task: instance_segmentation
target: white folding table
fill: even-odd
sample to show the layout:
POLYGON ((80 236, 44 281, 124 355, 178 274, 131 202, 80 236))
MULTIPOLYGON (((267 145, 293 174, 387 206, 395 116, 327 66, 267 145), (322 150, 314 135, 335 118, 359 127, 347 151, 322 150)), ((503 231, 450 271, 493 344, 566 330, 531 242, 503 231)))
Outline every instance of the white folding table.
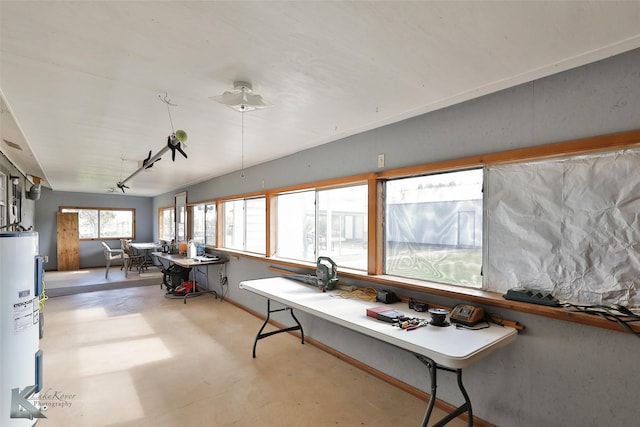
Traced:
MULTIPOLYGON (((431 383, 431 395, 422 425, 427 426, 436 399, 437 369, 456 373, 459 388, 466 402, 433 426, 443 426, 462 413, 468 413, 468 425, 473 426, 473 415, 470 401, 467 393, 463 386, 461 375, 462 370, 516 339, 517 329, 491 324, 486 329, 472 330, 452 326, 446 327, 428 326, 409 331, 393 326, 389 323, 374 319, 366 315, 366 309, 382 304, 340 297, 336 291, 320 292, 317 288, 283 277, 272 278, 244 281, 239 283, 240 288, 267 298, 267 316, 255 339, 253 349, 253 357, 256 358, 256 347, 258 340, 282 332, 300 330, 302 343, 304 343, 304 332, 300 323, 293 313, 294 309, 316 316, 349 329, 380 340, 411 352, 429 368, 431 383), (262 332, 269 321, 271 313, 289 310, 296 325, 266 333, 262 332), (285 307, 271 310, 271 300, 281 304, 285 307)), ((389 307, 413 316, 403 303, 390 304, 389 307)))
POLYGON ((142 271, 142 268, 146 268, 150 265, 154 264, 153 260, 151 256, 151 252, 157 250, 160 246, 159 244, 150 242, 131 242, 129 245, 139 252, 142 251, 144 254, 144 261, 141 267, 140 271, 142 271))

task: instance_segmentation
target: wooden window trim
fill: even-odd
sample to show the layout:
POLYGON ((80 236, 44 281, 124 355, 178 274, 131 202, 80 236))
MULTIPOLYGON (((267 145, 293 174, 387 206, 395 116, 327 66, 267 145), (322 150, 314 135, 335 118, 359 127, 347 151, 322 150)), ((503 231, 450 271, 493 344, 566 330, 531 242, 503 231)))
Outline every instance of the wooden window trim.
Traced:
POLYGON ((633 148, 640 146, 640 130, 629 131, 548 144, 474 156, 448 160, 384 171, 377 173, 378 179, 386 179, 415 176, 430 173, 462 170, 492 165, 545 160, 564 157, 633 148))
POLYGON ((128 239, 135 240, 136 236, 136 208, 116 208, 77 206, 59 206, 57 211, 61 213, 64 209, 85 210, 110 211, 128 211, 132 212, 132 236, 110 237, 83 238, 79 238, 79 241, 109 241, 114 240, 128 239))
MULTIPOLYGON (((358 175, 284 187, 215 199, 216 205, 219 213, 224 201, 237 199, 266 196, 295 191, 310 190, 359 184, 367 181, 369 188, 368 197, 369 201, 368 230, 369 234, 368 253, 369 266, 366 273, 344 269, 339 270, 340 277, 386 286, 391 286, 432 295, 450 298, 485 306, 505 309, 622 332, 628 332, 618 324, 593 315, 568 311, 562 308, 523 303, 504 299, 500 293, 492 292, 479 289, 423 281, 392 276, 382 275, 383 253, 383 207, 381 203, 382 185, 385 180, 396 178, 402 178, 427 174, 476 168, 491 165, 543 160, 640 147, 640 129, 573 140, 448 160, 358 175)), ((315 265, 286 261, 217 247, 216 250, 237 257, 244 257, 272 264, 286 266, 290 268, 315 270, 315 265)), ((273 198, 267 196, 267 231, 271 236, 275 231, 275 209, 270 202, 273 198)), ((222 241, 222 215, 218 215, 218 242, 222 241)), ((271 238, 267 236, 267 254, 271 254, 273 248, 271 238)), ((630 324, 635 331, 640 332, 640 324, 630 324)))

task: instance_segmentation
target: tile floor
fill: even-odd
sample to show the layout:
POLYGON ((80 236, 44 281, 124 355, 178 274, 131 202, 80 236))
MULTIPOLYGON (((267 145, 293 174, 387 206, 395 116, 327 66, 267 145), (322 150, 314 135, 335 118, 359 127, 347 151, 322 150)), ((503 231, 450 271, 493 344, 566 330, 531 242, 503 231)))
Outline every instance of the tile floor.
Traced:
MULTIPOLYGON (((38 421, 40 427, 208 426, 265 426, 419 426, 426 408, 426 402, 396 388, 308 344, 301 345, 299 340, 288 334, 277 335, 259 343, 257 359, 251 357, 253 340, 262 320, 225 301, 216 300, 212 294, 189 299, 188 303, 164 297, 164 290, 156 286, 134 286, 55 297, 50 297, 46 303, 44 336, 40 343, 44 356, 44 384, 40 402, 47 405, 46 418, 38 421)), ((450 426, 466 426, 465 422, 455 419, 450 426)), ((50 273, 49 278, 53 290, 56 274, 50 273)), ((120 270, 110 271, 110 279, 117 277, 120 270)), ((437 419, 443 414, 438 410, 433 417, 437 419)))

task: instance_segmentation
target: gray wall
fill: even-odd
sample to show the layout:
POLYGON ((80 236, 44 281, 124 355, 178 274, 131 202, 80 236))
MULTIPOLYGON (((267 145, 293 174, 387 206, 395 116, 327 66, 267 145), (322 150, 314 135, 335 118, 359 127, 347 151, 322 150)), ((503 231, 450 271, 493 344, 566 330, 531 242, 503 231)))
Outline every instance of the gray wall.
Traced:
MULTIPOLYGON (((260 182, 264 179, 267 189, 377 170, 377 154, 384 152, 387 169, 636 129, 640 127, 640 49, 609 59, 415 118, 343 139, 339 141, 247 169, 243 180, 238 172, 187 188, 189 202, 261 190, 260 182)), ((496 352, 464 372, 464 379, 477 416, 501 426, 636 426, 638 413, 635 366, 640 342, 631 335, 505 310, 488 310, 525 324, 526 329, 513 344, 496 352)), ((429 385, 427 369, 410 354, 327 323, 301 314, 307 335, 427 392, 429 385)), ((263 299, 238 289, 240 280, 273 276, 266 263, 232 256, 228 266, 229 298, 260 312, 267 308, 263 299)), ((440 374, 439 397, 454 404, 460 403, 454 380, 448 375, 440 374)), ((173 193, 154 198, 153 208, 170 205, 173 193)), ((411 295, 405 295, 452 305, 457 302, 426 295, 411 295)), ((266 340, 258 345, 258 358, 261 347, 275 345, 266 340)), ((251 343, 247 343, 246 358, 250 359, 251 343)), ((289 319, 275 316, 277 320, 289 324, 289 319)))
MULTIPOLYGON (((51 271, 57 269, 57 213, 60 206, 66 206, 100 208, 135 208, 136 222, 136 236, 135 241, 142 242, 150 242, 157 233, 152 219, 158 215, 152 208, 154 199, 146 197, 139 197, 114 194, 97 194, 53 191, 43 187, 40 200, 36 201, 36 211, 34 225, 34 230, 39 233, 40 249, 40 254, 48 256, 48 261, 45 265, 45 269, 51 271)), ((80 268, 87 268, 106 265, 104 254, 99 240, 80 242, 80 268)), ((119 240, 104 240, 113 248, 121 247, 119 240)))

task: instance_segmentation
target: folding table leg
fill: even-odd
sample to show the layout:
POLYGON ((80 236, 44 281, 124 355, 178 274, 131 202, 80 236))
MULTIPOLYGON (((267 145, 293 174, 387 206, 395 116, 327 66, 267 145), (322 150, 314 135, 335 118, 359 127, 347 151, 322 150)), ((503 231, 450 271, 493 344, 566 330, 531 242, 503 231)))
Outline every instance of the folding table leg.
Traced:
POLYGON ((257 334, 254 341, 253 350, 253 358, 256 358, 256 348, 258 340, 273 335, 280 333, 285 332, 300 330, 301 334, 301 343, 304 344, 304 333, 302 327, 300 323, 294 314, 292 309, 288 307, 272 310, 271 311, 270 304, 271 300, 267 298, 267 315, 265 320, 257 334), (281 329, 266 333, 262 333, 262 332, 268 323, 270 319, 270 314, 272 313, 289 310, 291 316, 297 325, 298 326, 294 326, 281 329))
POLYGON ((432 426, 433 427, 440 427, 444 426, 463 413, 467 412, 468 420, 468 427, 473 427, 473 416, 471 404, 469 397, 463 385, 461 375, 463 370, 459 369, 453 369, 438 365, 432 360, 422 355, 414 354, 419 360, 429 368, 431 383, 431 393, 427 409, 422 423, 422 427, 426 427, 431 416, 436 399, 437 385, 437 369, 456 373, 458 386, 465 400, 464 403, 432 426))

